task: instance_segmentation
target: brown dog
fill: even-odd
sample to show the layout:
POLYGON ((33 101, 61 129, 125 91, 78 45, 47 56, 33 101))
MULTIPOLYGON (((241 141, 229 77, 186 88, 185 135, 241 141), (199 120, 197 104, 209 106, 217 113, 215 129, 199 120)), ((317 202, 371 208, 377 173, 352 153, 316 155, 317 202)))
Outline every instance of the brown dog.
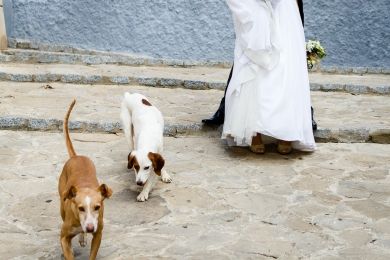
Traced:
POLYGON ((69 116, 76 101, 74 100, 70 106, 65 118, 63 126, 63 131, 67 148, 70 158, 66 163, 63 168, 59 181, 58 189, 61 203, 60 207, 60 211, 63 222, 61 233, 61 244, 65 259, 75 259, 71 249, 71 239, 75 236, 80 233, 79 238, 80 245, 84 247, 87 243, 86 238, 87 233, 92 233, 93 237, 89 259, 96 259, 97 253, 100 246, 102 235, 104 206, 103 201, 111 196, 113 192, 106 184, 99 185, 97 180, 95 167, 92 161, 88 158, 84 156, 78 156, 75 152, 69 136, 68 123, 69 116))

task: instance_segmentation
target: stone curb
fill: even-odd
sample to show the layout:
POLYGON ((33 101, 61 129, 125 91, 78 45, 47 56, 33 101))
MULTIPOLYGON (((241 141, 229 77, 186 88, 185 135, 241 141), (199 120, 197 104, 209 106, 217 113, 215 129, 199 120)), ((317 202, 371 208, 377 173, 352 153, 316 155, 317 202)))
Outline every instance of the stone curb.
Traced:
POLYGON ((389 94, 390 88, 390 86, 366 86, 362 85, 344 84, 326 84, 310 83, 310 90, 313 91, 335 92, 344 92, 354 94, 366 94, 370 93, 375 94, 382 94, 386 95, 389 94))
MULTIPOLYGON (((138 77, 122 76, 118 75, 114 76, 94 75, 64 74, 22 74, 6 73, 0 71, 0 81, 27 82, 40 82, 44 83, 59 82, 77 84, 88 84, 111 85, 136 85, 156 87, 169 87, 173 88, 178 87, 182 88, 199 90, 212 89, 216 89, 225 90, 226 82, 220 82, 210 81, 210 82, 191 80, 184 80, 172 78, 144 77, 138 77)), ((390 86, 368 86, 348 84, 326 84, 310 83, 310 87, 311 91, 339 92, 343 92, 355 94, 375 94, 388 95, 390 92, 390 86)))
POLYGON ((22 49, 27 51, 10 50, 0 51, 0 62, 17 62, 40 63, 80 64, 88 65, 93 64, 113 64, 133 66, 138 66, 142 65, 151 66, 176 66, 180 67, 203 66, 212 67, 231 68, 234 62, 230 61, 225 61, 203 60, 197 61, 181 59, 144 58, 135 58, 122 53, 113 53, 101 51, 89 50, 78 48, 46 43, 32 42, 22 39, 8 38, 8 47, 14 49, 22 49))
MULTIPOLYGON (((143 65, 152 66, 174 66, 182 67, 201 66, 212 67, 231 68, 234 62, 230 61, 201 60, 199 61, 181 59, 147 58, 134 58, 122 53, 113 53, 101 51, 89 50, 78 48, 47 43, 31 42, 27 40, 11 38, 8 38, 8 48, 30 50, 32 51, 17 51, 13 50, 0 52, 0 62, 25 62, 75 64, 82 64, 86 65, 93 64, 115 64, 133 66, 139 66, 143 65), (8 55, 1 55, 3 53, 8 55)), ((372 67, 356 67, 334 66, 317 66, 308 71, 313 72, 318 72, 334 74, 356 74, 360 75, 365 74, 390 74, 390 68, 372 67)))
MULTIPOLYGON (((319 127, 314 133, 316 142, 323 143, 329 142, 338 143, 371 143, 390 144, 390 128, 386 128, 350 127, 331 128, 323 127, 319 127)), ((0 117, 0 130, 29 131, 37 131, 60 132, 62 131, 63 120, 53 119, 28 118, 16 117, 0 117)), ((164 136, 199 135, 209 137, 221 137, 222 126, 214 128, 201 123, 194 123, 192 124, 164 124, 164 136)), ((122 132, 122 126, 120 122, 96 122, 74 121, 69 121, 69 129, 71 132, 88 133, 96 133, 113 134, 122 132)))

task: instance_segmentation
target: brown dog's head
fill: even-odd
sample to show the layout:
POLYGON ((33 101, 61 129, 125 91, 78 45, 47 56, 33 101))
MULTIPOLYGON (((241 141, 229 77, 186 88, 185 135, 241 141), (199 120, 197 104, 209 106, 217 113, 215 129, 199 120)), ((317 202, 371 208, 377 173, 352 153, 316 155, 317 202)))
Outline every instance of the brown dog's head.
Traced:
POLYGON ((161 171, 165 163, 164 158, 160 154, 156 153, 141 151, 132 151, 128 156, 128 162, 127 169, 135 168, 136 176, 136 181, 137 185, 144 185, 149 177, 150 175, 150 171, 153 167, 154 173, 161 177, 161 171))
POLYGON ((64 200, 69 199, 74 205, 74 211, 78 215, 83 232, 91 233, 96 232, 98 225, 98 221, 104 199, 109 198, 113 193, 112 189, 109 188, 106 184, 102 184, 99 188, 95 190, 89 188, 85 188, 78 190, 73 186, 68 189, 64 191, 63 196, 64 200))

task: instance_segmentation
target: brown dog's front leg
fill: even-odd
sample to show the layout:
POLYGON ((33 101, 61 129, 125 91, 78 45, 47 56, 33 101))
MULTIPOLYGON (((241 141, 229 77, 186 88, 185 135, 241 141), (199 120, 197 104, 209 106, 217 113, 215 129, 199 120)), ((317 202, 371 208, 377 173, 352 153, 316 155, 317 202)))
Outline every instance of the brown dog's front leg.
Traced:
POLYGON ((63 252, 65 260, 74 260, 74 256, 71 250, 71 242, 72 236, 66 235, 62 235, 61 233, 61 245, 63 252))
POLYGON ((93 237, 91 245, 90 255, 89 260, 95 260, 101 243, 102 235, 101 231, 97 230, 96 233, 93 234, 93 237))

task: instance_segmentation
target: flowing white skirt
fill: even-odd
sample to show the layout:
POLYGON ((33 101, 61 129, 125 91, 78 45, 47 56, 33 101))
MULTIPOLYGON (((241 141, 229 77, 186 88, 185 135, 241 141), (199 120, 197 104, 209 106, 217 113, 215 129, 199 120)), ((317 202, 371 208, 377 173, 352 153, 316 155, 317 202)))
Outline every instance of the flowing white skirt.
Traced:
MULTIPOLYGON (((264 144, 278 140, 292 141, 292 147, 298 149, 315 150, 316 146, 313 135, 311 119, 310 89, 306 61, 305 39, 301 22, 295 0, 283 0, 274 8, 276 24, 279 30, 281 45, 280 61, 274 69, 270 70, 259 67, 256 76, 253 80, 244 83, 232 93, 229 100, 225 100, 226 104, 225 122, 223 128, 222 138, 230 140, 229 145, 249 146, 253 135, 261 132, 264 144)), ((249 66, 253 63, 249 62, 243 66, 249 66)))

